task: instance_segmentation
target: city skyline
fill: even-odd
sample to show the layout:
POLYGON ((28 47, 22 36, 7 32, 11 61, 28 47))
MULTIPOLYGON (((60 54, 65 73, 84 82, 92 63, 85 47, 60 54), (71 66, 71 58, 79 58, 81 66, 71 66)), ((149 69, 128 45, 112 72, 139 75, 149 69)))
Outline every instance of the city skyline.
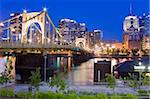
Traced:
POLYGON ((76 22, 81 22, 86 23, 88 30, 91 31, 95 29, 100 29, 103 31, 103 35, 104 39, 116 39, 120 41, 122 41, 123 36, 122 38, 123 31, 122 27, 124 19, 129 14, 130 8, 129 10, 130 4, 132 4, 133 10, 134 15, 141 15, 144 13, 148 13, 148 0, 121 0, 123 1, 116 0, 112 0, 100 1, 96 0, 92 1, 90 0, 76 1, 72 0, 72 1, 67 0, 61 1, 55 0, 57 1, 51 0, 53 1, 39 1, 35 2, 35 0, 29 1, 21 1, 15 0, 17 1, 4 0, 6 1, 0 1, 0 21, 2 21, 9 17, 10 13, 18 12, 22 13, 23 9, 25 9, 30 12, 31 11, 38 11, 43 9, 41 8, 47 7, 49 15, 50 15, 55 25, 58 27, 58 20, 62 19, 63 18, 68 18, 78 21, 76 22), (13 3, 15 5, 10 5, 13 3), (34 6, 32 6, 33 4, 34 2, 34 6), (114 11, 110 11, 110 9, 112 10, 114 11))

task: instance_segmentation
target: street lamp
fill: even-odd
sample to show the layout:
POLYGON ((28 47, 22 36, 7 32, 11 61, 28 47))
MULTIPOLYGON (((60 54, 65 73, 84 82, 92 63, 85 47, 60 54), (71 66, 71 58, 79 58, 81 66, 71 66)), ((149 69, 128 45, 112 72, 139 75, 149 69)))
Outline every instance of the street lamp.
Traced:
POLYGON ((139 66, 143 65, 141 64, 143 63, 139 62, 139 66))
POLYGON ((44 80, 46 83, 46 67, 47 63, 46 65, 47 60, 46 62, 47 58, 47 55, 44 55, 44 80))

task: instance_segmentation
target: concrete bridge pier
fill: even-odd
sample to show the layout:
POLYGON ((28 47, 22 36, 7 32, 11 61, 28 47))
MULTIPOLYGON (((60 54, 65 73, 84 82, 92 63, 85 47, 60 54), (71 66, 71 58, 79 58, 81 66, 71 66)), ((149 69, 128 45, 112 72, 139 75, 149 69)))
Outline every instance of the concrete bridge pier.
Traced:
POLYGON ((72 64, 72 54, 70 50, 68 52, 68 72, 70 72, 72 64))

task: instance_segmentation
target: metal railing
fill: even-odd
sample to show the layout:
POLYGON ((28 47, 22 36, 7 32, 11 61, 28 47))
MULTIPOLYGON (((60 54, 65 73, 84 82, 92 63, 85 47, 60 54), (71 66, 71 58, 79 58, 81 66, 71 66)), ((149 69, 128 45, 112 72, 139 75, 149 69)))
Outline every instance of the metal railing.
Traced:
POLYGON ((22 44, 24 43, 20 43, 14 42, 16 43, 12 42, 0 42, 0 47, 1 49, 14 48, 19 48, 17 49, 22 48, 38 48, 53 49, 53 48, 56 49, 54 48, 59 49, 63 48, 66 49, 72 49, 77 48, 81 50, 84 50, 81 48, 77 47, 73 45, 60 45, 62 44, 58 45, 60 44, 50 43, 42 44, 32 43, 22 44))

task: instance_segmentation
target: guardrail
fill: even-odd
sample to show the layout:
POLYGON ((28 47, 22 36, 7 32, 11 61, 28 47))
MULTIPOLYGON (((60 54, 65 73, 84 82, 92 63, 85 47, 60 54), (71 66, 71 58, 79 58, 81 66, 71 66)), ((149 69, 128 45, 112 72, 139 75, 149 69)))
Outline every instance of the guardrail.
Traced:
POLYGON ((16 43, 4 43, 0 42, 0 48, 75 48, 75 46, 68 45, 64 45, 52 44, 53 43, 49 44, 30 44, 16 43))
POLYGON ((0 42, 0 49, 31 49, 29 48, 33 49, 37 49, 35 48, 40 49, 68 49, 76 51, 86 51, 84 52, 88 51, 83 48, 77 47, 73 45, 61 45, 52 43, 44 44, 34 44, 30 43, 32 44, 27 43, 27 44, 20 43, 16 43, 4 42, 0 42))

